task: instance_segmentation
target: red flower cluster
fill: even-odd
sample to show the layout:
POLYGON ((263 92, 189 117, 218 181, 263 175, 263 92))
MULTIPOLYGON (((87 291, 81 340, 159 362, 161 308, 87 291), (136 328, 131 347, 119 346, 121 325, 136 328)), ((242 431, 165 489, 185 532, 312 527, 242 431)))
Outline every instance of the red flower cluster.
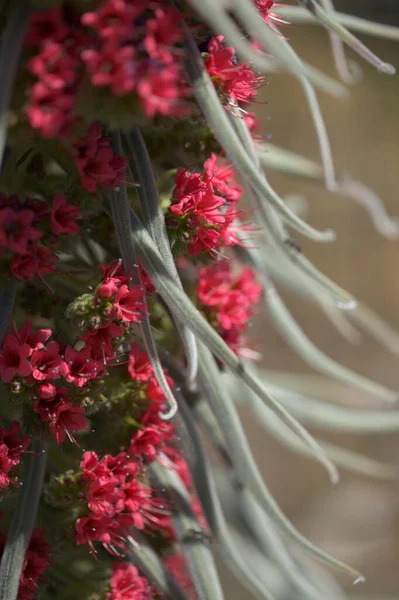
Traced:
POLYGON ((0 489, 6 488, 9 484, 15 482, 9 477, 9 473, 15 469, 19 465, 21 455, 29 445, 31 440, 27 438, 20 437, 20 424, 16 421, 11 423, 8 429, 0 428, 0 489))
POLYGON ((253 314, 255 306, 259 301, 261 294, 261 287, 256 281, 254 272, 249 268, 245 266, 238 270, 234 269, 230 261, 226 259, 217 262, 208 267, 202 268, 199 273, 198 283, 196 292, 199 300, 208 318, 219 333, 234 351, 239 353, 243 342, 242 336, 253 314))
POLYGON ((110 591, 106 592, 106 600, 150 600, 153 596, 153 591, 149 583, 145 578, 140 576, 136 567, 128 563, 123 563, 117 562, 112 565, 112 574, 109 585, 110 587, 110 591))
POLYGON ((81 487, 79 498, 83 497, 89 511, 88 515, 77 519, 75 526, 77 546, 87 544, 91 552, 95 554, 94 542, 99 540, 108 551, 113 553, 111 545, 122 547, 122 536, 126 527, 133 527, 141 530, 147 527, 153 528, 158 531, 169 528, 169 519, 165 514, 165 501, 157 497, 155 491, 140 481, 143 476, 139 464, 123 451, 116 456, 106 455, 101 460, 95 452, 85 452, 80 465, 82 471, 79 481, 81 487))
POLYGON ((76 222, 79 217, 79 212, 78 208, 67 203, 66 198, 61 195, 56 195, 50 205, 43 201, 28 198, 22 203, 14 196, 6 196, 0 193, 0 252, 11 252, 11 260, 10 269, 17 278, 32 280, 35 276, 39 277, 55 270, 54 262, 58 259, 46 246, 55 243, 61 234, 76 235, 80 229, 76 222), (46 245, 39 245, 39 240, 46 243, 46 245), (50 234, 48 230, 48 223, 50 227, 50 234))
POLYGON ((175 46, 183 39, 179 26, 180 14, 165 2, 159 1, 154 5, 147 0, 104 0, 95 11, 80 15, 72 9, 52 9, 32 15, 26 41, 28 46, 37 48, 37 53, 29 60, 29 70, 37 79, 30 92, 27 116, 32 127, 39 130, 44 138, 53 138, 59 136, 70 137, 72 127, 79 121, 76 109, 76 101, 82 84, 88 78, 94 87, 108 88, 114 96, 136 93, 145 116, 152 117, 157 114, 179 116, 188 110, 183 101, 187 94, 187 87, 182 77, 179 55, 181 51, 175 46))
POLYGON ((95 193, 97 186, 107 188, 113 187, 119 182, 123 182, 127 159, 120 156, 114 155, 109 138, 102 135, 102 128, 100 124, 93 123, 89 128, 86 136, 74 144, 72 153, 74 157, 80 176, 82 186, 87 190, 95 193))
POLYGON ((96 34, 91 45, 81 54, 92 84, 97 87, 108 87, 115 96, 135 92, 146 116, 151 119, 156 114, 179 116, 188 111, 182 102, 188 93, 182 77, 179 50, 175 47, 182 39, 182 33, 179 27, 180 15, 174 8, 161 0, 153 4, 146 0, 105 0, 96 11, 83 14, 81 21, 83 25, 93 30, 96 34))
MULTIPOLYGON (((129 354, 128 370, 131 380, 136 382, 137 386, 137 394, 141 397, 147 398, 159 406, 164 400, 164 395, 155 377, 154 371, 149 358, 147 352, 141 350, 138 344, 134 343, 131 347, 129 354)), ((173 380, 169 376, 165 376, 171 388, 174 384, 173 380)))
POLYGON ((209 42, 205 62, 205 66, 214 83, 224 104, 230 104, 232 99, 234 104, 241 102, 247 103, 252 101, 256 97, 259 87, 263 82, 263 78, 256 76, 247 63, 237 64, 235 56, 235 49, 231 47, 227 47, 223 45, 224 37, 220 35, 215 37, 209 42))
MULTIPOLYGON (((43 530, 40 528, 34 528, 32 535, 23 563, 17 600, 32 600, 36 594, 38 583, 42 578, 42 575, 50 564, 49 545, 45 539, 43 530)), ((5 535, 0 534, 0 557, 4 550, 6 539, 5 535)))
POLYGON ((111 361, 115 358, 115 341, 128 331, 132 323, 139 323, 146 309, 144 298, 146 290, 144 286, 129 286, 130 280, 124 273, 121 261, 113 261, 107 266, 100 266, 103 277, 101 284, 97 287, 95 294, 89 299, 91 321, 95 321, 95 326, 80 337, 90 349, 91 355, 95 360, 103 360, 104 364, 111 361))
POLYGON ((64 441, 66 435, 74 441, 71 432, 84 429, 87 424, 84 407, 71 401, 76 395, 76 390, 80 390, 89 381, 98 377, 103 368, 101 364, 92 359, 86 347, 79 351, 59 344, 55 341, 48 341, 52 333, 50 329, 45 329, 34 331, 31 324, 28 320, 19 331, 14 330, 5 336, 4 342, 0 354, 0 376, 3 382, 9 383, 13 380, 20 385, 22 389, 28 390, 31 399, 35 401, 34 410, 43 422, 48 423, 52 435, 58 444, 64 441))
POLYGON ((31 18, 30 25, 26 38, 26 45, 37 48, 37 53, 31 59, 29 63, 29 70, 37 78, 37 82, 32 86, 29 96, 29 105, 26 112, 31 126, 39 131, 44 138, 54 138, 58 136, 68 137, 72 126, 76 123, 77 119, 75 111, 76 95, 83 75, 81 53, 90 41, 89 35, 79 24, 79 15, 73 11, 60 8, 54 8, 42 13, 34 13, 31 18))
POLYGON ((236 228, 233 223, 238 213, 235 205, 240 198, 242 191, 241 187, 235 182, 233 169, 228 165, 219 163, 216 155, 212 154, 210 158, 204 163, 204 173, 190 173, 186 170, 181 168, 177 171, 170 209, 170 214, 167 220, 171 233, 178 238, 189 244, 189 251, 191 256, 195 256, 202 252, 214 253, 219 247, 240 243, 235 234, 236 228))

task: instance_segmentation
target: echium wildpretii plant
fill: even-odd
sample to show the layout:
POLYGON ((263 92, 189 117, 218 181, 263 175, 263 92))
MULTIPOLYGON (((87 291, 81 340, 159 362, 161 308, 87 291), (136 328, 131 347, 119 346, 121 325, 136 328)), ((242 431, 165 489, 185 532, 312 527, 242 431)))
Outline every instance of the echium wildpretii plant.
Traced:
POLYGON ((395 72, 346 30, 345 25, 399 40, 399 31, 336 13, 331 0, 299 1, 299 8, 267 0, 1 0, 0 70, 0 339, 1 418, 0 427, 1 548, 0 600, 59 599, 121 600, 178 599, 222 600, 223 596, 212 553, 214 542, 228 566, 255 598, 268 599, 280 596, 275 572, 294 598, 343 598, 343 592, 291 552, 298 547, 360 581, 363 576, 303 537, 280 510, 259 474, 235 407, 228 372, 245 385, 241 393, 270 432, 297 451, 317 458, 326 468, 333 482, 339 480, 335 464, 361 473, 392 477, 392 467, 314 440, 300 422, 357 432, 399 429, 398 412, 358 412, 319 403, 260 380, 252 364, 262 350, 260 341, 251 339, 247 328, 261 301, 286 341, 316 370, 386 400, 396 394, 334 362, 310 342, 285 307, 272 282, 275 278, 324 308, 328 316, 346 333, 352 332, 347 317, 398 353, 399 336, 381 319, 311 265, 287 232, 289 227, 317 242, 332 241, 334 232, 314 230, 270 187, 263 166, 323 181, 329 190, 365 203, 379 232, 393 240, 399 231, 374 192, 358 182, 336 175, 315 88, 340 97, 346 87, 298 59, 281 27, 297 21, 320 21, 329 31, 339 76, 350 84, 356 75, 346 61, 343 42, 384 73, 395 72), (321 166, 265 143, 257 117, 250 108, 269 72, 284 68, 300 81, 320 142, 321 166), (226 466, 222 487, 209 464, 199 430, 205 433, 226 466), (240 202, 244 190, 252 208, 244 210, 240 202), (267 252, 253 249, 267 242, 267 252))

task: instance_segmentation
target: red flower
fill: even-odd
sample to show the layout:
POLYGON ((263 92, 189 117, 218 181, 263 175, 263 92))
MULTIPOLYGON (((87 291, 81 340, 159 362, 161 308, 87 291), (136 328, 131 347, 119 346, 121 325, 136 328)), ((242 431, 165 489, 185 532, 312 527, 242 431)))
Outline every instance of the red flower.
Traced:
POLYGON ((120 546, 119 536, 115 532, 118 528, 118 523, 112 518, 93 514, 89 517, 78 518, 75 524, 76 538, 76 544, 79 545, 87 544, 91 552, 95 557, 95 549, 93 543, 95 541, 100 541, 107 549, 111 544, 120 546))
POLYGON ((45 381, 37 386, 38 397, 41 399, 46 400, 52 400, 56 394, 57 390, 56 386, 52 383, 48 381, 45 381))
POLYGON ((114 308, 116 311, 116 316, 117 318, 127 322, 132 322, 139 323, 146 308, 145 304, 143 300, 144 294, 143 288, 136 286, 132 287, 129 289, 127 285, 122 285, 117 292, 114 301, 114 308))
POLYGON ((52 334, 51 329, 47 329, 33 330, 32 323, 27 320, 24 324, 19 330, 17 334, 16 334, 21 343, 27 343, 30 347, 32 351, 44 348, 44 343, 52 334))
POLYGON ((27 438, 20 437, 20 424, 15 421, 10 424, 8 431, 7 429, 0 428, 0 489, 6 488, 10 483, 14 483, 8 475, 10 471, 17 467, 20 462, 20 456, 29 445, 31 440, 27 438))
POLYGON ((6 445, 0 442, 0 489, 6 489, 10 483, 14 483, 7 474, 15 467, 13 463, 10 459, 8 455, 8 449, 6 445))
POLYGON ((75 222, 79 217, 79 210, 76 206, 69 205, 63 195, 56 195, 53 201, 50 216, 50 221, 52 233, 55 235, 65 234, 74 235, 79 232, 80 228, 75 222))
POLYGON ((12 272, 17 278, 31 280, 36 276, 40 277, 45 274, 55 271, 55 267, 54 262, 59 259, 55 256, 45 247, 38 246, 20 256, 14 256, 11 262, 10 268, 12 272))
POLYGON ((36 241, 42 237, 43 233, 32 225, 35 215, 33 211, 28 209, 14 210, 11 208, 4 208, 0 210, 0 246, 4 251, 9 250, 18 254, 23 254, 27 251, 29 243, 36 241))
POLYGON ((109 455, 105 455, 103 459, 106 464, 108 468, 112 473, 112 475, 116 477, 121 485, 124 485, 127 477, 136 476, 138 471, 138 465, 134 461, 130 460, 130 456, 128 456, 124 451, 115 456, 109 455))
POLYGON ((227 260, 223 260, 200 270, 197 288, 197 294, 202 306, 208 307, 208 317, 223 338, 233 351, 242 355, 241 344, 243 340, 242 335, 261 296, 261 287, 256 281, 254 273, 250 268, 244 267, 238 272, 234 264, 227 260))
POLYGON ((213 80, 215 85, 223 98, 227 97, 227 103, 230 98, 235 102, 250 102, 257 95, 257 91, 263 79, 255 76, 247 64, 236 64, 234 48, 223 46, 224 36, 217 36, 208 43, 208 53, 206 61, 206 68, 213 80))
POLYGON ((218 163, 219 158, 215 154, 211 154, 210 158, 206 160, 204 164, 205 180, 211 183, 215 189, 219 192, 219 194, 231 202, 235 202, 239 201, 242 193, 242 189, 234 180, 235 173, 232 167, 226 164, 222 165, 218 163))
POLYGON ((149 358, 147 352, 141 351, 139 345, 135 342, 131 347, 129 354, 128 371, 132 379, 136 381, 142 382, 146 382, 150 380, 154 375, 153 369, 149 358))
POLYGON ((174 61, 173 51, 171 49, 172 45, 178 42, 182 39, 182 31, 179 26, 182 16, 172 7, 166 6, 155 10, 155 18, 147 20, 143 45, 149 56, 153 59, 167 64, 174 61))
POLYGON ((90 348, 91 357, 95 360, 102 360, 105 362, 115 356, 115 352, 113 348, 113 341, 123 335, 124 329, 115 323, 110 322, 105 325, 97 329, 94 329, 81 336, 81 340, 85 342, 90 348))
POLYGON ((262 17, 269 25, 273 25, 274 22, 278 25, 288 25, 289 22, 279 15, 271 12, 273 7, 285 6, 283 4, 274 2, 274 0, 255 0, 255 4, 262 17))
POLYGON ((169 64, 161 68, 156 68, 145 65, 138 77, 138 81, 136 90, 141 102, 143 110, 147 118, 152 118, 158 113, 165 116, 173 116, 180 117, 190 113, 191 109, 182 102, 187 95, 187 88, 182 82, 181 74, 178 65, 173 64, 169 64))
POLYGON ((0 351, 0 377, 5 383, 9 383, 15 375, 26 377, 31 374, 32 370, 31 364, 27 359, 32 355, 32 350, 28 343, 21 343, 15 335, 9 334, 5 338, 2 349, 0 351))
POLYGON ((8 458, 12 463, 14 467, 18 465, 20 461, 20 456, 29 445, 31 441, 29 438, 21 437, 20 432, 21 427, 19 421, 13 421, 7 429, 0 428, 0 442, 6 445, 8 452, 8 458))
POLYGON ((75 405, 67 401, 66 392, 66 388, 58 388, 58 393, 52 401, 41 400, 34 406, 34 411, 38 413, 42 421, 48 423, 50 428, 51 433, 58 445, 64 441, 67 434, 71 441, 76 443, 72 435, 72 432, 86 429, 87 425, 87 420, 85 414, 85 409, 81 406, 75 405))
POLYGON ((132 456, 154 460, 160 449, 166 442, 171 441, 176 427, 170 423, 160 419, 158 407, 153 405, 140 419, 142 428, 137 431, 130 441, 129 452, 132 456))
POLYGON ((109 39, 120 40, 132 35, 132 29, 134 22, 148 6, 148 0, 135 0, 134 3, 128 0, 107 0, 101 4, 95 12, 87 12, 82 15, 81 20, 82 24, 96 30, 100 37, 107 40, 109 39))
POLYGON ((47 379, 57 379, 60 375, 60 373, 66 373, 66 366, 59 353, 59 346, 57 342, 51 340, 46 348, 39 349, 34 351, 31 358, 32 372, 33 378, 40 381, 47 379))
POLYGON ((110 582, 111 591, 106 593, 106 600, 150 600, 153 596, 150 585, 144 577, 139 576, 139 573, 136 567, 128 563, 114 563, 112 567, 113 573, 110 582))
POLYGON ((91 380, 96 378, 104 369, 103 365, 91 357, 91 349, 87 346, 78 351, 68 345, 65 351, 65 362, 67 370, 62 374, 69 383, 72 383, 78 387, 81 387, 91 380))
POLYGON ((26 46, 36 46, 49 39, 56 41, 62 41, 68 36, 68 28, 64 23, 62 10, 59 7, 54 9, 49 9, 43 12, 36 12, 30 17, 28 30, 24 41, 26 46))
POLYGON ((30 95, 30 103, 26 111, 28 119, 32 128, 39 130, 40 134, 43 138, 54 138, 58 136, 64 136, 68 135, 72 123, 76 120, 73 110, 75 103, 75 96, 73 92, 68 90, 62 93, 58 90, 50 88, 40 81, 33 85, 30 95))
POLYGON ((87 451, 82 455, 82 459, 80 463, 80 467, 83 472, 82 478, 81 478, 84 482, 90 480, 94 481, 98 478, 112 477, 112 474, 106 463, 104 459, 100 460, 97 454, 93 451, 87 451))
POLYGON ((217 315, 217 318, 221 326, 225 331, 235 326, 238 327, 245 327, 251 315, 251 306, 246 296, 237 291, 230 291, 220 305, 217 315))
POLYGON ((123 491, 119 486, 119 480, 115 477, 98 477, 91 485, 89 490, 88 505, 89 509, 95 514, 103 516, 113 517, 124 509, 125 503, 125 495, 123 491))
POLYGON ((152 496, 152 489, 144 486, 136 480, 129 481, 131 482, 126 483, 123 489, 125 494, 125 507, 129 512, 134 524, 137 529, 144 529, 145 525, 155 522, 158 518, 153 514, 157 512, 157 502, 152 496))
POLYGON ((122 48, 118 40, 111 40, 105 44, 99 51, 92 48, 85 50, 81 55, 89 74, 92 85, 96 87, 110 87, 113 95, 118 96, 131 92, 135 89, 137 82, 137 73, 136 52, 134 47, 130 45, 122 48))
POLYGON ((124 180, 124 171, 127 160, 121 157, 115 157, 111 145, 109 138, 101 135, 101 127, 97 124, 92 124, 89 129, 86 137, 81 141, 74 145, 74 156, 80 175, 82 186, 90 192, 95 192, 98 186, 109 188, 115 186, 118 181, 124 180))

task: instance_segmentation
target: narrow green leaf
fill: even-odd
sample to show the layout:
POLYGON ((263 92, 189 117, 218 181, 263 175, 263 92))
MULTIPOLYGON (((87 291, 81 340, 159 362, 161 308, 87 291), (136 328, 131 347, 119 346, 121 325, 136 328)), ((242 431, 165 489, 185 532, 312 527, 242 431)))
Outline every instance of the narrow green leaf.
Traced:
MULTIPOLYGON (((323 274, 292 244, 284 226, 274 208, 266 204, 256 190, 249 183, 248 195, 250 200, 253 202, 261 216, 265 232, 269 232, 268 241, 273 243, 276 248, 301 272, 310 277, 311 281, 325 289, 331 295, 336 298, 336 302, 340 307, 348 309, 353 309, 356 305, 354 298, 338 285, 323 274)), ((258 172, 260 177, 265 179, 265 175, 260 168, 260 159, 255 151, 250 133, 246 125, 242 119, 236 119, 230 116, 230 119, 234 119, 233 124, 239 135, 244 147, 258 172)))
POLYGON ((191 506, 190 498, 182 481, 174 470, 163 467, 156 460, 151 466, 151 472, 155 475, 157 480, 166 491, 173 503, 172 520, 174 531, 183 550, 197 594, 200 600, 223 600, 223 593, 212 553, 206 539, 206 534, 200 526, 191 506))
MULTIPOLYGON (((294 378, 289 381, 285 372, 278 372, 278 377, 273 378, 271 373, 267 371, 261 371, 258 376, 265 382, 265 387, 289 410, 304 424, 308 426, 338 433, 365 434, 384 434, 388 432, 397 432, 399 428, 399 410, 395 411, 391 410, 387 411, 364 409, 356 409, 335 405, 308 397, 301 392, 297 392, 283 387, 279 382, 283 382, 287 386, 296 386, 294 378)), ((323 382, 326 391, 331 391, 332 401, 335 396, 335 389, 331 387, 331 382, 327 379, 318 377, 311 380, 323 382)))
POLYGON ((237 495, 239 500, 243 516, 252 534, 265 554, 271 555, 284 574, 297 590, 307 598, 315 600, 322 598, 333 600, 326 590, 320 590, 316 588, 311 580, 299 569, 287 548, 272 520, 262 509, 256 501, 248 489, 242 488, 237 495))
POLYGON ((276 289, 268 283, 263 280, 264 288, 264 297, 266 306, 274 324, 286 342, 302 359, 307 364, 318 371, 374 396, 387 400, 393 400, 397 398, 397 393, 358 374, 335 361, 321 351, 308 339, 303 331, 293 318, 284 304, 276 289))
POLYGON ((188 600, 183 590, 177 583, 171 574, 163 565, 159 557, 142 534, 135 530, 134 535, 129 535, 126 540, 127 554, 131 561, 166 600, 188 600))
POLYGON ((9 321, 13 306, 15 298, 17 284, 15 279, 13 278, 9 283, 7 287, 0 289, 0 346, 2 345, 3 339, 9 325, 10 321, 9 321))
POLYGON ((312 118, 317 135, 319 144, 326 185, 327 189, 333 190, 336 186, 336 180, 333 159, 329 141, 327 131, 321 111, 315 91, 307 76, 303 71, 303 64, 302 62, 286 39, 282 36, 275 29, 264 22, 251 0, 235 0, 233 3, 233 9, 239 19, 246 30, 260 43, 264 45, 264 49, 268 51, 274 56, 289 63, 299 82, 303 90, 312 118))
MULTIPOLYGON (((129 136, 125 136, 126 143, 132 154, 130 166, 134 179, 139 185, 137 192, 143 217, 143 221, 165 262, 170 273, 174 278, 177 284, 183 289, 172 253, 167 233, 164 214, 162 209, 155 179, 147 149, 139 128, 136 127, 129 136)), ((189 328, 180 321, 176 320, 176 326, 184 346, 187 363, 187 384, 189 388, 193 387, 197 376, 198 366, 197 348, 195 337, 189 328)))
MULTIPOLYGON (((125 184, 121 182, 119 185, 108 194, 108 198, 117 239, 123 262, 125 272, 128 274, 135 285, 141 285, 141 279, 137 261, 135 243, 131 233, 130 220, 130 207, 125 184)), ((176 414, 177 408, 177 403, 168 383, 159 357, 157 348, 153 337, 147 308, 140 323, 140 327, 145 347, 150 359, 154 372, 156 378, 164 394, 168 405, 168 411, 159 415, 164 419, 171 419, 176 414)), ((114 152, 118 155, 122 155, 122 146, 119 132, 112 135, 112 141, 114 152)))
MULTIPOLYGON (((332 31, 329 31, 329 36, 337 72, 344 83, 353 84, 359 82, 361 75, 359 69, 356 69, 353 62, 349 63, 346 59, 344 46, 343 42, 338 34, 332 31)), ((321 0, 322 5, 326 13, 335 19, 336 12, 333 1, 331 0, 321 0)))
MULTIPOLYGON (((399 467, 392 464, 385 464, 357 453, 324 441, 318 440, 321 446, 332 461, 340 467, 352 472, 369 477, 380 479, 395 480, 399 479, 399 467)), ((253 393, 249 392, 245 397, 259 422, 265 427, 270 434, 295 452, 314 459, 309 450, 284 424, 279 421, 276 417, 253 393)))
POLYGON ((29 544, 33 529, 42 488, 47 457, 46 444, 39 440, 34 440, 31 446, 31 450, 34 454, 26 456, 25 461, 26 468, 23 483, 18 498, 16 507, 8 533, 0 565, 0 600, 16 600, 20 581, 20 577, 27 548, 29 544))
MULTIPOLYGON (((385 39, 389 39, 395 41, 399 41, 399 27, 377 23, 353 15, 336 12, 334 16, 335 20, 343 26, 350 30, 385 39)), ((320 20, 315 17, 311 12, 303 8, 290 5, 281 5, 274 9, 278 14, 283 16, 294 23, 315 24, 321 25, 320 20)))
POLYGON ((241 547, 236 545, 232 539, 224 516, 222 507, 205 453, 203 449, 201 439, 191 412, 185 403, 183 398, 180 402, 181 409, 178 416, 178 428, 184 452, 205 517, 220 547, 225 564, 247 589, 259 600, 274 600, 273 596, 264 581, 260 580, 258 574, 246 562, 241 551, 241 547))
POLYGON ((28 0, 21 2, 16 2, 15 7, 8 20, 2 35, 0 45, 0 79, 1 83, 0 104, 0 166, 2 166, 7 136, 8 122, 8 110, 12 97, 13 85, 17 70, 19 59, 23 44, 26 29, 30 12, 30 8, 28 0))
POLYGON ((263 168, 268 168, 282 172, 286 174, 308 179, 322 180, 323 176, 321 165, 314 161, 295 153, 269 143, 256 144, 256 152, 259 157, 260 163, 263 168))
POLYGON ((333 15, 326 13, 315 0, 298 0, 298 3, 308 10, 330 31, 335 33, 351 48, 366 61, 372 65, 378 70, 389 75, 393 75, 397 72, 393 65, 382 61, 357 38, 351 33, 341 24, 336 19, 333 15))
MULTIPOLYGON (((353 568, 335 559, 313 544, 299 532, 285 516, 270 493, 252 457, 252 453, 233 402, 226 394, 226 389, 219 383, 218 370, 213 358, 203 346, 199 343, 199 365, 200 383, 211 406, 220 428, 223 433, 228 453, 235 468, 235 474, 242 484, 247 486, 262 507, 273 519, 280 530, 297 544, 306 549, 316 557, 357 578, 361 575, 353 568)), ((322 460, 326 467, 330 469, 332 476, 337 480, 336 470, 323 455, 322 460)))

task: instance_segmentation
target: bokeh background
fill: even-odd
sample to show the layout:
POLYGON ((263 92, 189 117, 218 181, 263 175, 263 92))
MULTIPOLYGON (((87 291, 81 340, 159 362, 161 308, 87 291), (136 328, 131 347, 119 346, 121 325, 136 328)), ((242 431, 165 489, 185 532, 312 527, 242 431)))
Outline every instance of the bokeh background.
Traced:
MULTIPOLYGON (((340 471, 342 480, 339 486, 331 487, 324 472, 314 462, 298 457, 271 439, 247 410, 243 408, 243 418, 259 464, 271 490, 285 512, 304 534, 333 554, 355 566, 367 575, 367 583, 354 589, 348 578, 338 576, 352 597, 385 600, 399 599, 399 483, 378 481, 340 471)), ((315 244, 301 239, 305 253, 325 273, 386 318, 395 328, 399 329, 399 241, 388 241, 376 232, 366 211, 352 200, 326 192, 320 184, 268 171, 269 179, 280 194, 301 193, 309 203, 308 221, 320 228, 333 227, 338 236, 335 244, 315 244)), ((347 56, 361 64, 363 80, 352 89, 350 97, 341 101, 319 94, 321 104, 327 125, 338 172, 350 174, 378 191, 391 215, 399 215, 399 76, 389 77, 377 73, 347 50, 347 56)), ((399 357, 391 354, 379 344, 364 336, 360 345, 351 345, 342 338, 318 310, 281 289, 290 309, 312 341, 331 356, 349 367, 394 389, 399 389, 399 357)), ((274 75, 262 94, 263 104, 257 107, 258 114, 265 119, 263 126, 275 144, 318 161, 318 147, 310 116, 299 85, 289 76, 274 75)), ((300 56, 332 76, 336 76, 327 34, 319 26, 298 26, 283 30, 300 56)), ((268 369, 309 373, 310 369, 286 346, 270 322, 263 320, 264 338, 263 365, 268 369)), ((397 464, 399 460, 399 431, 398 434, 367 436, 323 436, 383 461, 397 464)), ((381 22, 399 25, 399 0, 336 0, 336 8, 381 22)), ((399 70, 399 44, 362 36, 363 40, 384 60, 393 63, 399 70)), ((366 401, 362 394, 341 386, 336 401, 356 405, 366 401)), ((226 579, 226 597, 244 599, 251 597, 229 574, 226 579)))

